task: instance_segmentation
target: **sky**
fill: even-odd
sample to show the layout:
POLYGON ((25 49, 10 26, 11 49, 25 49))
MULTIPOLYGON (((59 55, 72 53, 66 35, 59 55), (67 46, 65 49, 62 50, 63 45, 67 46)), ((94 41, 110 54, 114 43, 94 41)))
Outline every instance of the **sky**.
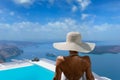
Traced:
POLYGON ((39 42, 44 41, 63 40, 65 40, 67 32, 75 31, 80 32, 82 36, 82 40, 87 40, 106 41, 120 41, 120 36, 119 38, 120 32, 120 0, 0 0, 0 40, 5 40, 24 41, 35 41, 39 42))

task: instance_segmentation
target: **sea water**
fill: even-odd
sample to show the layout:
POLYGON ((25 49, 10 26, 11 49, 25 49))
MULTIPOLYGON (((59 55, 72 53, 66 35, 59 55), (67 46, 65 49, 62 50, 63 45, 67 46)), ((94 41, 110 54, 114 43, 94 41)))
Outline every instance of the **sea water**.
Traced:
MULTIPOLYGON (((120 75, 119 77, 120 71, 120 55, 119 53, 117 54, 104 53, 104 54, 81 54, 81 53, 79 54, 83 56, 86 55, 90 56, 92 64, 91 67, 92 65, 92 71, 98 74, 98 75, 107 77, 112 79, 113 80, 120 80, 120 75)), ((24 51, 24 53, 17 57, 14 58, 17 59, 33 59, 34 57, 45 58, 50 59, 55 61, 57 56, 61 55, 65 56, 68 55, 68 51, 61 51, 57 50, 52 47, 52 43, 46 43, 48 44, 44 43, 46 44, 39 44, 36 46, 37 45, 22 48, 24 51), (47 56, 47 53, 50 53, 55 54, 55 57, 49 56, 47 56)), ((105 43, 103 42, 97 42, 97 45, 105 45, 105 43)), ((109 44, 108 42, 107 45, 109 44)))

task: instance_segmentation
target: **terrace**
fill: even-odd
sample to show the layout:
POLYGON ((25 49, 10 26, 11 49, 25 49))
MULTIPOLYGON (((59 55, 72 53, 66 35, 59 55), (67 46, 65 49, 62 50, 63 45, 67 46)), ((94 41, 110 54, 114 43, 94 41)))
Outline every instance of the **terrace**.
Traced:
MULTIPOLYGON (((22 68, 22 70, 26 70, 23 68, 29 67, 28 73, 25 71, 26 72, 25 75, 22 75, 21 73, 22 76, 18 76, 17 78, 11 80, 17 80, 22 78, 20 77, 22 77, 23 80, 24 78, 27 79, 27 77, 32 76, 33 75, 33 76, 38 75, 37 77, 41 77, 39 76, 41 74, 46 76, 46 74, 51 77, 48 78, 47 76, 47 78, 48 80, 52 80, 53 76, 54 76, 55 68, 55 62, 54 61, 43 58, 44 59, 40 59, 40 61, 36 62, 34 62, 30 60, 13 60, 13 62, 4 63, 0 64, 0 74, 2 74, 6 76, 8 76, 10 73, 6 75, 4 71, 8 71, 17 69, 21 68, 20 69, 22 68), (41 69, 40 71, 38 70, 36 70, 41 68, 46 69, 45 73, 44 70, 42 73, 41 69), (37 64, 37 68, 38 67, 40 68, 35 69, 32 67, 30 67, 35 65, 36 66, 37 64), (38 73, 39 71, 39 75, 37 73, 36 75, 36 71, 38 73), (26 78, 24 77, 27 76, 26 78), (34 73, 34 75, 32 74, 34 73)), ((93 72, 93 74, 95 78, 95 80, 112 80, 106 77, 100 76, 93 72)), ((65 77, 63 73, 62 74, 62 79, 60 80, 65 80, 65 77)), ((80 80, 86 80, 84 75, 80 80)), ((16 70, 17 72, 16 76, 17 75, 19 75, 20 73, 20 72, 16 70)), ((42 80, 45 78, 39 78, 36 80, 42 80)), ((4 76, 0 76, 0 79, 4 78, 2 77, 4 76)), ((22 72, 25 72, 23 71, 19 70, 22 72)), ((14 71, 12 71, 13 73, 14 75, 14 71)), ((11 77, 12 78, 15 76, 11 77)), ((31 78, 30 80, 32 80, 31 78)))

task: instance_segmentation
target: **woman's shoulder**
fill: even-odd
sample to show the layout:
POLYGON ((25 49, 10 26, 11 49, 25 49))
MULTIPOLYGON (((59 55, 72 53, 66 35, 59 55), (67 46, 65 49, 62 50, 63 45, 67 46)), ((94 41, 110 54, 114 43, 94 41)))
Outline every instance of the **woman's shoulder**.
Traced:
POLYGON ((88 56, 84 56, 82 57, 85 61, 90 62, 91 62, 90 59, 90 57, 88 56))
POLYGON ((59 60, 63 61, 64 60, 64 56, 59 56, 58 55, 57 60, 59 60))
POLYGON ((58 56, 56 60, 56 65, 60 65, 64 60, 64 57, 62 56, 58 56))
POLYGON ((83 56, 83 58, 87 59, 91 58, 88 56, 83 56))

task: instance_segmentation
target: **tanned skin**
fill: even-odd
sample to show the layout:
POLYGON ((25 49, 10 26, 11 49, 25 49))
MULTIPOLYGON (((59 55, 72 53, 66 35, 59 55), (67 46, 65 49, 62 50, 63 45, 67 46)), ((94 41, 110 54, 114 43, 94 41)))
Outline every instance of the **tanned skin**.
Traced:
POLYGON ((91 68, 91 64, 89 56, 85 56, 83 57, 79 56, 77 51, 69 51, 69 56, 63 57, 64 56, 59 56, 56 61, 56 69, 55 78, 54 76, 53 80, 61 80, 61 76, 62 72, 63 72, 67 79, 65 80, 79 80, 83 75, 85 71, 86 75, 86 79, 89 80, 95 80, 92 73, 91 68))

